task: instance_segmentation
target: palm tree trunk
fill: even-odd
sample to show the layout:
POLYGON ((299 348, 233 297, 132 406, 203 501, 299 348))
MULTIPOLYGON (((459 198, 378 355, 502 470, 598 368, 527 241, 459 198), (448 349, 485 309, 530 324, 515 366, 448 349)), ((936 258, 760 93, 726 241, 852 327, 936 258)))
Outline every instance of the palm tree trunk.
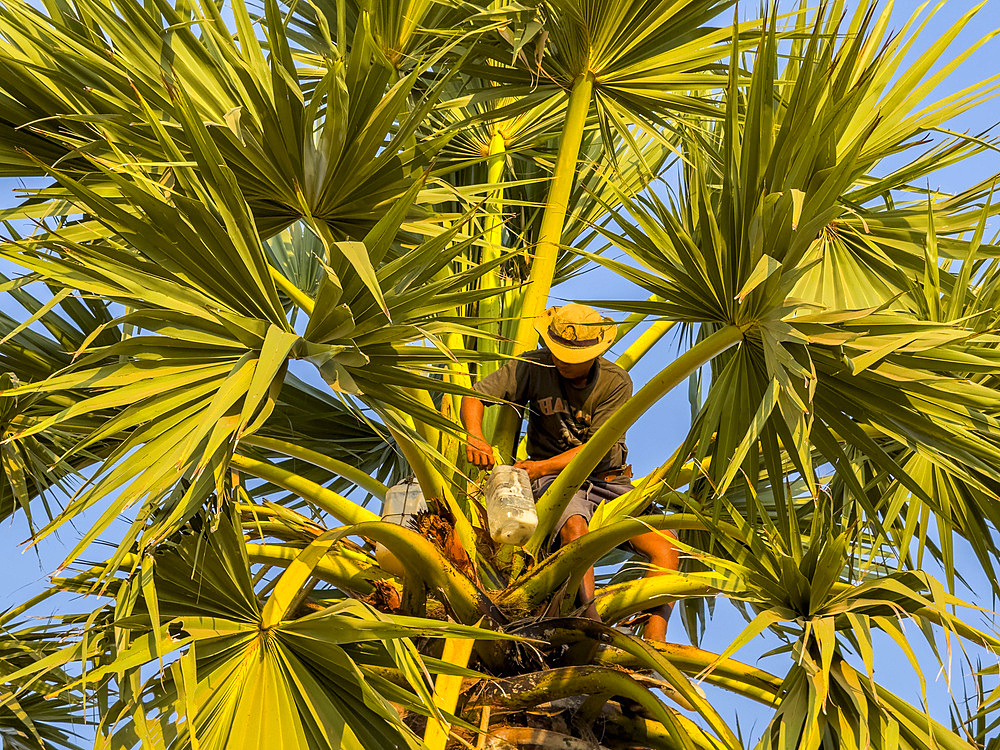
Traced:
MULTIPOLYGON (((437 674, 434 691, 434 704, 436 708, 450 714, 454 714, 460 695, 463 679, 461 674, 437 674)), ((465 669, 468 665, 475 642, 473 639, 459 638, 445 639, 442 657, 444 663, 465 669)), ((451 725, 440 716, 429 718, 425 729, 424 742, 427 750, 444 750, 449 738, 451 725)))
POLYGON ((488 706, 519 710, 555 700, 577 696, 597 695, 602 696, 620 696, 636 702, 663 725, 671 735, 677 745, 684 746, 684 737, 676 715, 671 712, 648 691, 644 689, 628 674, 608 668, 589 666, 573 666, 550 669, 542 672, 495 680, 485 684, 482 689, 474 693, 466 705, 469 708, 488 706))

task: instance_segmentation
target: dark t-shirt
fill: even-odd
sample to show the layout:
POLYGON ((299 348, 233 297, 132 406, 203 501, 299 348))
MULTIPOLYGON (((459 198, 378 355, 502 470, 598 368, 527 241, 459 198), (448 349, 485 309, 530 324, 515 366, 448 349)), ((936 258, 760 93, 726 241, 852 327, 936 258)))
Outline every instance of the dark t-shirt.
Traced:
MULTIPOLYGON (((585 443, 597 430, 632 395, 632 381, 623 369, 603 358, 596 360, 584 388, 577 388, 561 377, 553 365, 550 352, 545 348, 523 355, 523 360, 509 360, 498 370, 473 386, 476 391, 488 397, 528 407, 527 447, 529 457, 534 460, 546 459, 585 443)), ((627 451, 623 436, 594 470, 595 475, 623 467, 627 451)))

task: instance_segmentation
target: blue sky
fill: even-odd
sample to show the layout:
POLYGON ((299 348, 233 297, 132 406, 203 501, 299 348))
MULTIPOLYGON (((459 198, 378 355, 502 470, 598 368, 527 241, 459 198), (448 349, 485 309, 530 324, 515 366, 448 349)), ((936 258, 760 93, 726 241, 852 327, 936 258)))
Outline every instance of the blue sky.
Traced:
MULTIPOLYGON (((73 530, 62 531, 58 539, 47 540, 38 547, 25 550, 19 545, 30 535, 22 516, 0 524, 0 569, 7 571, 8 586, 0 588, 0 609, 18 603, 39 588, 75 539, 73 530)), ((686 389, 683 385, 648 413, 629 432, 630 457, 640 475, 659 464, 684 438, 690 420, 686 389)), ((555 301, 585 298, 634 298, 642 292, 626 282, 597 270, 556 289, 555 301)), ((877 678, 909 700, 919 702, 920 692, 912 671, 895 645, 887 643, 878 646, 883 663, 877 678)), ((994 39, 969 59, 958 72, 941 85, 937 96, 943 96, 997 72, 996 60, 1000 59, 1000 40, 994 39)), ((932 186, 951 192, 1000 171, 1000 154, 994 153, 957 169, 942 172, 932 186)), ((969 0, 947 0, 912 53, 918 55, 965 12, 977 5, 969 0)), ((711 623, 703 645, 708 649, 722 649, 745 623, 728 605, 720 604, 718 617, 711 623)), ((1000 2, 986 3, 973 24, 959 36, 954 48, 958 51, 1000 28, 1000 2)), ((1000 101, 994 99, 951 124, 952 129, 980 134, 1000 123, 1000 101)), ((639 386, 678 352, 676 337, 667 336, 633 371, 633 377, 639 386)), ((742 727, 752 734, 762 728, 768 714, 747 703, 732 702, 726 710, 739 713, 742 727)), ((928 668, 930 704, 940 719, 947 717, 947 696, 942 675, 935 679, 936 667, 928 668)), ((772 640, 750 645, 736 656, 751 663, 776 643, 772 640)), ((899 29, 918 4, 897 2, 892 26, 899 29)), ((7 206, 17 199, 12 191, 19 186, 18 181, 0 180, 0 201, 7 206)), ((787 657, 763 660, 760 664, 781 674, 787 666, 787 657)), ((682 642, 686 640, 678 617, 673 619, 668 638, 682 642)), ((961 594, 973 599, 988 589, 973 577, 971 581, 973 591, 961 594)), ((743 3, 744 15, 756 10, 758 2, 743 3)), ((920 653, 932 664, 934 659, 926 649, 920 653)), ((982 606, 993 607, 990 601, 981 601, 982 606)), ((968 550, 962 551, 971 560, 968 550)))

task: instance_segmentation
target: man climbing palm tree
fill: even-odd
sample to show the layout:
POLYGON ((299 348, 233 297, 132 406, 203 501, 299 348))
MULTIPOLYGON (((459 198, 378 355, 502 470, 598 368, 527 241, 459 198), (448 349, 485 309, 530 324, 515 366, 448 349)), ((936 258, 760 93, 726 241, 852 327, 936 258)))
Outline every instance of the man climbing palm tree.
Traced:
MULTIPOLYGON (((615 340, 616 325, 589 306, 570 304, 549 309, 534 323, 546 347, 509 362, 473 387, 486 398, 464 397, 460 416, 468 432, 467 457, 471 464, 487 470, 494 465, 493 450, 481 431, 485 406, 506 401, 528 409, 527 448, 529 459, 514 464, 527 471, 535 498, 539 497, 600 427, 632 394, 632 382, 626 371, 601 356, 615 340)), ((617 497, 632 489, 624 436, 605 456, 571 500, 554 528, 563 546, 588 532, 588 523, 599 502, 617 497)), ((678 550, 663 534, 651 532, 632 538, 631 545, 651 562, 647 577, 677 570, 678 550)), ((644 630, 646 639, 664 641, 670 605, 662 605, 652 612, 644 630)), ((580 585, 580 600, 590 618, 600 620, 594 601, 594 571, 590 568, 580 585)))

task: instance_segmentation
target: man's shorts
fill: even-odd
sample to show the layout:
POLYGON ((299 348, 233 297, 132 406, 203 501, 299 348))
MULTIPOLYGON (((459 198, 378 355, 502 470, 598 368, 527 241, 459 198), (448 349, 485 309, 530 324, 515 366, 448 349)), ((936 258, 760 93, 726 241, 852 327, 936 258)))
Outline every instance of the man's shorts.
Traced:
MULTIPOLYGON (((634 488, 629 481, 605 481, 588 479, 573 496, 556 524, 554 529, 553 538, 557 540, 560 531, 571 516, 579 515, 589 522, 598 505, 603 501, 617 498, 634 488)), ((558 475, 548 475, 535 480, 531 484, 533 494, 536 501, 554 481, 558 475)))

